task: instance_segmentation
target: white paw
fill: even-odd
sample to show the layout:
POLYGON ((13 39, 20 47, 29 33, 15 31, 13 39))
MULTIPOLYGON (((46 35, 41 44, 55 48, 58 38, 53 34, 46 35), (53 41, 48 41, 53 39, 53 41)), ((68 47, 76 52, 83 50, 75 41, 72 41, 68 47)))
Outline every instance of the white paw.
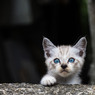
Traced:
POLYGON ((48 75, 46 75, 42 78, 40 83, 43 85, 52 85, 56 83, 56 79, 52 76, 48 75))

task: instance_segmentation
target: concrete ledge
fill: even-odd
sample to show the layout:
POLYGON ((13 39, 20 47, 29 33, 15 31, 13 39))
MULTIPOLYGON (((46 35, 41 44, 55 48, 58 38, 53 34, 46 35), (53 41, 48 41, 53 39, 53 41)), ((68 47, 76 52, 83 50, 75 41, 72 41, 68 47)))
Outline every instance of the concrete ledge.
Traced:
POLYGON ((47 87, 37 84, 30 84, 20 83, 22 84, 16 83, 8 83, 10 84, 3 83, 5 84, 0 84, 0 95, 95 95, 95 85, 56 85, 51 87, 47 87))

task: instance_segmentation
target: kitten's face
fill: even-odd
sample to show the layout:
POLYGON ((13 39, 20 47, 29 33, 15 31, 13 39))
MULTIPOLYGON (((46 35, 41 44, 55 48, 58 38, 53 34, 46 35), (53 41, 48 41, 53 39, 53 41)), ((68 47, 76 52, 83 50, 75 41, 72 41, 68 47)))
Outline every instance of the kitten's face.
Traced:
POLYGON ((85 37, 82 38, 78 41, 76 45, 72 46, 60 46, 56 47, 49 39, 45 38, 43 40, 43 46, 45 54, 46 62, 46 64, 48 68, 48 70, 51 70, 57 74, 63 77, 68 77, 68 76, 78 72, 80 72, 84 62, 85 53, 86 49, 86 45, 87 43, 85 37))

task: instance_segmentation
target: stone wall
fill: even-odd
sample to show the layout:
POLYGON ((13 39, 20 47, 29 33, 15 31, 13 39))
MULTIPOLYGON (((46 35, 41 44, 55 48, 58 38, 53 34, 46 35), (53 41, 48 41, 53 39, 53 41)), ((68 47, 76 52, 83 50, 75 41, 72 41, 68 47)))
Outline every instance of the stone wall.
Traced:
POLYGON ((5 84, 0 84, 0 95, 95 95, 95 85, 57 85, 50 87, 46 87, 39 84, 32 84, 20 83, 22 84, 16 83, 8 83, 10 84, 3 83, 5 84))

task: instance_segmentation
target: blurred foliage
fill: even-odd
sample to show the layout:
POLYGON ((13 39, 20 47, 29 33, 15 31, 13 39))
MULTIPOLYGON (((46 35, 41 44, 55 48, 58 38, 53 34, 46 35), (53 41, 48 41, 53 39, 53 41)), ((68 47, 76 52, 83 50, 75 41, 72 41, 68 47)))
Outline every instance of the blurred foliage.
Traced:
POLYGON ((87 4, 87 0, 78 0, 80 12, 80 20, 82 31, 86 34, 87 34, 89 30, 89 26, 88 28, 89 25, 88 20, 88 11, 87 4))
POLYGON ((78 0, 79 7, 80 21, 81 26, 81 30, 84 35, 85 36, 86 36, 88 44, 87 42, 88 46, 87 44, 87 53, 86 51, 87 55, 86 53, 87 56, 86 57, 84 66, 82 74, 83 76, 82 75, 83 83, 86 83, 85 81, 89 81, 87 83, 89 83, 90 81, 90 77, 88 73, 89 73, 90 65, 89 63, 92 63, 92 52, 91 43, 90 30, 89 23, 88 10, 87 0, 78 0))

